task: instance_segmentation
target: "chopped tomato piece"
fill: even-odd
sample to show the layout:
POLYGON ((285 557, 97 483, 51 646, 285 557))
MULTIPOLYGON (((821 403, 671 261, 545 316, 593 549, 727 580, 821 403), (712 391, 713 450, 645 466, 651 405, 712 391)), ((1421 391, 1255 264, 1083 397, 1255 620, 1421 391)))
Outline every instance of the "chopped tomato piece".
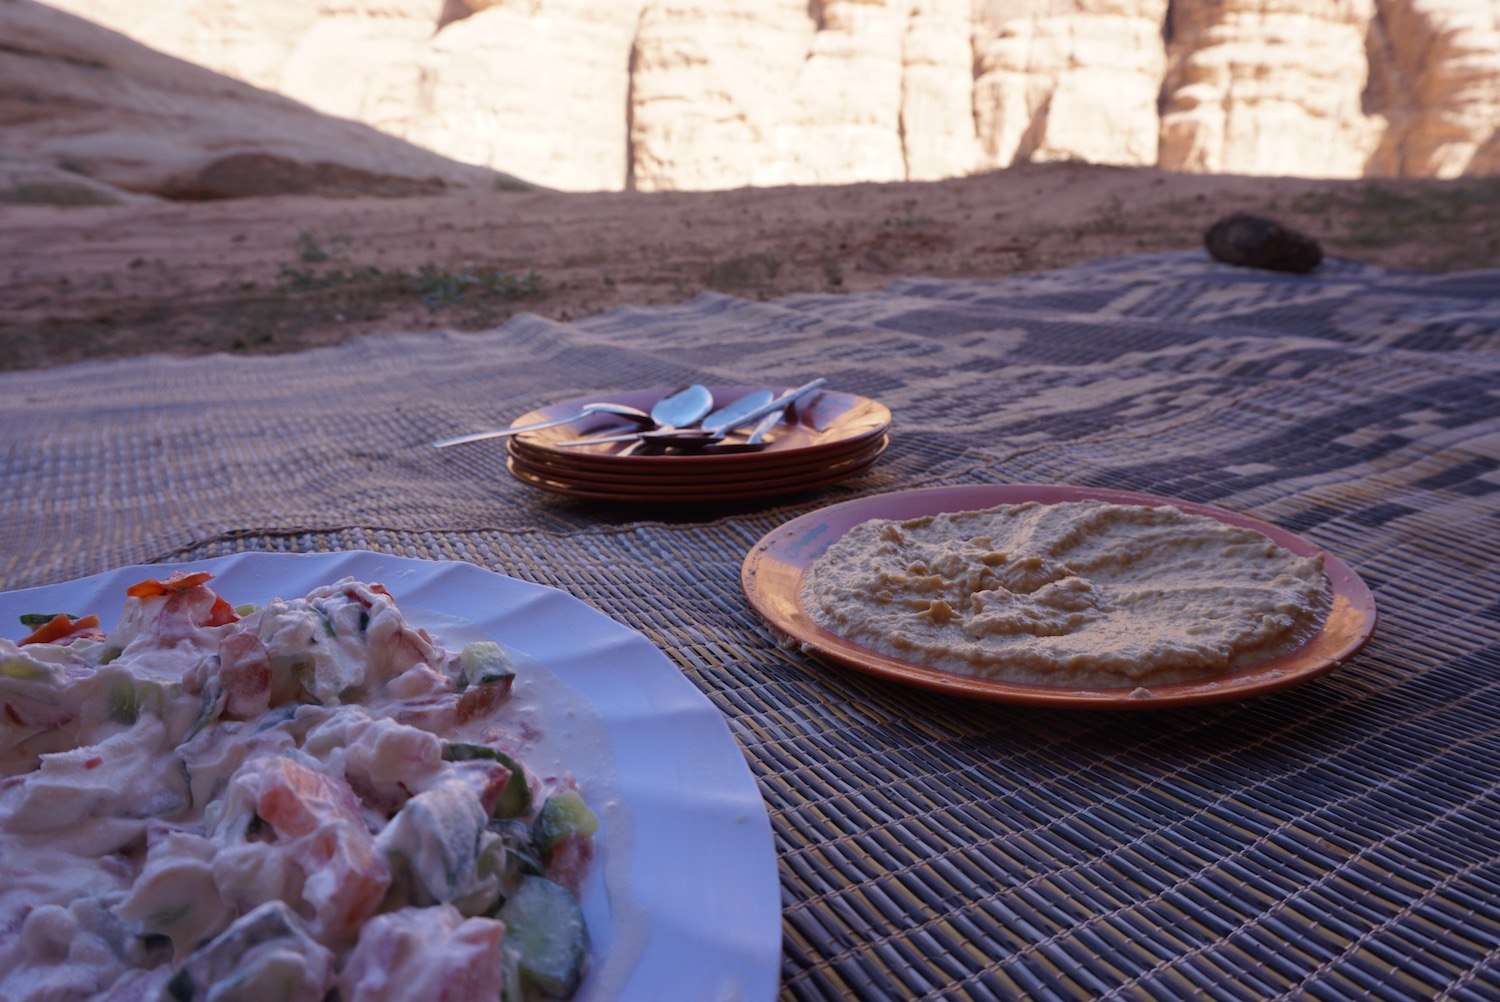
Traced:
POLYGON ((274 829, 278 839, 295 842, 287 850, 309 877, 303 896, 330 930, 344 931, 356 928, 377 910, 391 881, 390 872, 361 816, 356 795, 344 782, 287 759, 269 760, 248 778, 256 794, 255 813, 274 829))
POLYGON ((126 595, 141 599, 164 597, 168 600, 158 617, 157 632, 160 638, 170 643, 188 635, 192 628, 203 626, 218 627, 238 622, 239 618, 234 609, 224 598, 207 589, 195 591, 214 577, 209 572, 177 572, 163 579, 149 579, 139 582, 127 589, 126 595), (208 598, 213 598, 205 616, 202 608, 208 598))
POLYGON ((240 618, 231 605, 221 596, 216 595, 214 603, 210 609, 208 618, 203 625, 212 626, 220 626, 238 622, 240 618))
POLYGON ((201 572, 177 572, 164 579, 147 579, 128 588, 126 592, 128 596, 142 598, 163 595, 173 591, 184 591, 202 584, 212 579, 212 573, 201 572))
POLYGON ((267 652, 263 644, 252 631, 242 630, 228 634, 221 642, 219 680, 227 697, 223 715, 230 719, 249 720, 264 714, 271 704, 273 675, 267 652))
POLYGON ((593 855, 593 843, 591 837, 580 833, 572 833, 567 836, 547 854, 545 868, 547 878, 569 889, 575 897, 579 896, 593 855))
POLYGON ((459 699, 456 710, 456 721, 461 724, 466 723, 476 718, 490 715, 501 705, 508 693, 509 686, 498 683, 471 686, 459 699))
POLYGON ((100 624, 97 615, 88 615, 76 620, 71 620, 67 614, 59 613, 52 619, 39 627, 20 641, 19 645, 54 642, 81 631, 94 628, 100 624))

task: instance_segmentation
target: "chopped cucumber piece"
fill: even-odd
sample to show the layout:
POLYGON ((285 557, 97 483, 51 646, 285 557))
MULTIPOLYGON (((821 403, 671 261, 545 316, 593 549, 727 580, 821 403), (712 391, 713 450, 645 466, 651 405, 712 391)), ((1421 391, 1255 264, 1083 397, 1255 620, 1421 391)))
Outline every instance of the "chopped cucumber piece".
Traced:
POLYGON ((111 719, 118 723, 129 725, 135 724, 139 715, 140 703, 136 690, 129 680, 120 680, 110 686, 108 697, 111 719))
POLYGON ((499 836, 499 843, 505 851, 505 875, 508 883, 514 883, 522 875, 544 876, 545 866, 533 842, 530 827, 522 821, 511 819, 495 819, 488 824, 489 830, 499 836))
POLYGON ((412 903, 455 902, 473 890, 481 845, 481 838, 488 820, 474 792, 460 778, 451 777, 409 799, 380 836, 386 855, 405 861, 400 868, 409 872, 415 883, 412 903))
POLYGON ((319 617, 324 633, 331 638, 337 636, 336 628, 331 616, 321 605, 315 604, 313 609, 319 617))
POLYGON ((220 1002, 257 1002, 268 999, 306 998, 308 987, 330 983, 333 964, 332 954, 312 938, 303 920, 282 901, 273 901, 261 905, 242 916, 212 940, 198 946, 164 987, 166 996, 178 1002, 202 1002, 211 998, 220 1002))
POLYGON ((530 789, 521 766, 508 758, 501 758, 501 763, 511 770, 511 775, 492 813, 494 817, 508 818, 522 815, 530 809, 532 799, 530 789))
POLYGON ((565 998, 576 992, 581 976, 586 944, 584 917, 580 905, 566 888, 544 878, 527 876, 499 911, 498 917, 506 926, 504 942, 508 960, 513 958, 523 983, 554 996, 565 998))
POLYGON ((183 740, 185 742, 193 737, 206 726, 217 721, 225 708, 227 701, 227 693, 215 682, 211 682, 204 689, 200 698, 200 713, 183 740))
POLYGON ((510 771, 510 776, 493 812, 493 817, 504 818, 516 817, 527 812, 531 806, 531 794, 522 765, 504 753, 485 745, 459 742, 449 742, 444 746, 443 757, 446 761, 462 761, 485 760, 496 761, 510 771))
POLYGON ((487 641, 468 643, 460 653, 460 671, 459 686, 460 690, 472 685, 509 682, 514 679, 516 673, 512 662, 498 644, 487 641))
POLYGON ((31 629, 46 625, 52 621, 59 615, 66 615, 71 622, 81 618, 72 614, 56 613, 47 614, 43 613, 26 613, 19 616, 21 625, 31 629))
POLYGON ((518 964, 515 952, 502 946, 503 963, 502 970, 504 979, 501 992, 501 1002, 528 1002, 526 990, 522 982, 518 964))
POLYGON ((162 717, 164 707, 171 697, 163 685, 152 680, 139 678, 117 668, 102 667, 94 677, 105 691, 109 717, 114 722, 132 726, 143 712, 162 717))
POLYGON ((498 760, 500 752, 488 746, 463 742, 447 742, 444 747, 442 759, 449 761, 498 760))
POLYGON ((533 828, 533 835, 536 845, 545 855, 570 835, 577 834, 592 836, 598 829, 598 819, 576 791, 567 790, 547 798, 539 813, 533 828))
POLYGON ((50 668, 24 657, 14 656, 0 661, 0 677, 10 678, 25 681, 52 680, 53 674, 50 668))

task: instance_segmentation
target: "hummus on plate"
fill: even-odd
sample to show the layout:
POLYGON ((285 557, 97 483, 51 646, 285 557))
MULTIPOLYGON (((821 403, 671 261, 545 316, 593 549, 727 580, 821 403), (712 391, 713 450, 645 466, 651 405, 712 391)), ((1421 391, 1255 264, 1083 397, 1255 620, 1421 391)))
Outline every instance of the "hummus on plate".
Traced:
POLYGON ((1166 506, 1151 507, 1084 501, 1045 505, 1037 502, 900 520, 876 519, 853 527, 811 565, 802 586, 801 604, 821 627, 875 651, 944 670, 1010 682, 1071 687, 1122 687, 1190 680, 1250 665, 1287 652, 1316 632, 1326 613, 1329 594, 1320 556, 1298 557, 1259 533, 1166 506))

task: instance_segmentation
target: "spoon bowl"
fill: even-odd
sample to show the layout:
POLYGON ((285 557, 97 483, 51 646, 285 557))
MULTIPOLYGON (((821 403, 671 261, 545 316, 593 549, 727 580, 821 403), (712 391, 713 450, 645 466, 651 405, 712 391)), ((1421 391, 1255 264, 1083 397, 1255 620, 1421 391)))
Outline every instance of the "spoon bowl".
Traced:
MULTIPOLYGON (((703 431, 693 427, 712 411, 714 403, 712 393, 702 384, 692 384, 665 397, 652 406, 649 416, 656 426, 650 430, 651 437, 668 436, 678 432, 703 431)), ((645 445, 644 436, 638 436, 636 441, 622 449, 620 455, 631 455, 645 445)))
MULTIPOLYGON (((756 394, 758 406, 740 408, 737 402, 704 419, 702 414, 693 414, 693 410, 704 407, 704 397, 708 400, 707 406, 711 407, 712 396, 705 387, 691 408, 685 401, 674 402, 672 406, 692 415, 692 422, 705 421, 701 427, 663 425, 643 431, 598 435, 556 443, 557 447, 564 448, 619 442, 632 442, 618 456, 633 455, 648 444, 656 448, 680 445, 686 448, 698 448, 722 441, 731 431, 774 414, 782 416, 794 402, 822 387, 828 380, 821 377, 768 399, 756 394), (716 428, 708 429, 707 420, 716 419, 716 428)), ((658 401, 658 406, 691 393, 694 386, 658 401)), ((751 448, 760 449, 763 445, 758 439, 751 448)))
POLYGON ((744 395, 733 402, 711 413, 702 419, 701 427, 710 433, 721 435, 734 428, 738 427, 748 414, 752 414, 772 401, 776 395, 769 389, 762 389, 744 395))
POLYGON ((712 411, 714 402, 711 392, 702 384, 692 384, 659 400, 651 409, 649 416, 656 426, 655 431, 666 431, 694 426, 712 411))

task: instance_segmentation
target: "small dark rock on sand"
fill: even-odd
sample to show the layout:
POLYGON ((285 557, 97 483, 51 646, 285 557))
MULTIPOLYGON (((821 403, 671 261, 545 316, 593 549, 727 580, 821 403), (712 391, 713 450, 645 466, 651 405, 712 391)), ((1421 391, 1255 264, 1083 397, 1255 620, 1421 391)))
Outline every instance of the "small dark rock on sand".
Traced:
POLYGON ((1236 213, 1218 220, 1205 232, 1205 244, 1208 251, 1215 259, 1231 264, 1277 271, 1303 273, 1313 270, 1322 260, 1322 251, 1316 240, 1266 218, 1244 213, 1236 213))

